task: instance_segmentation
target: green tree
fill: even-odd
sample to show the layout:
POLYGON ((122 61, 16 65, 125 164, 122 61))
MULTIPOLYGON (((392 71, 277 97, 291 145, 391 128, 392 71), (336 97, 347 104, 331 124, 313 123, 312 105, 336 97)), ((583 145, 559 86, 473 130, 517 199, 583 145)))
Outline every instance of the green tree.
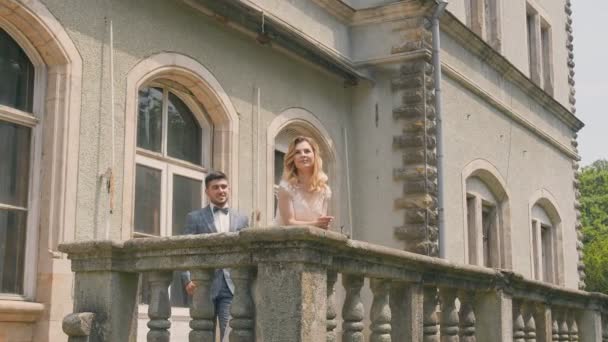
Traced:
POLYGON ((586 266, 586 273, 587 277, 585 281, 587 286, 586 290, 608 293, 608 160, 597 160, 589 166, 583 168, 580 176, 581 208, 584 239, 584 256, 583 260, 586 266))

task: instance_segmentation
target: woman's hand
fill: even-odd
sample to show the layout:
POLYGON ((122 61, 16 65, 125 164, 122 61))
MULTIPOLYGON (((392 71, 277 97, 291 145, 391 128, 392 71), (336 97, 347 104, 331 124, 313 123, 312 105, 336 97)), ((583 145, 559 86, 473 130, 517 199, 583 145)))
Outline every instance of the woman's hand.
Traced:
POLYGON ((333 216, 322 216, 317 219, 317 221, 313 224, 317 227, 324 229, 328 229, 330 225, 334 218, 333 216))

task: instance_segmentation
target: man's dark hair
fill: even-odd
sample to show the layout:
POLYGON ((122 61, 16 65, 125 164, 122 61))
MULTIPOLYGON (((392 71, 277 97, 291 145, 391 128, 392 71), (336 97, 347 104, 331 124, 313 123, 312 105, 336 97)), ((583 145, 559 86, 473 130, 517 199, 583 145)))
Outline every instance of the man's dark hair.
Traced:
POLYGON ((205 178, 205 188, 208 188, 209 184, 213 181, 217 180, 222 179, 228 180, 227 176, 222 172, 220 171, 211 171, 205 178))

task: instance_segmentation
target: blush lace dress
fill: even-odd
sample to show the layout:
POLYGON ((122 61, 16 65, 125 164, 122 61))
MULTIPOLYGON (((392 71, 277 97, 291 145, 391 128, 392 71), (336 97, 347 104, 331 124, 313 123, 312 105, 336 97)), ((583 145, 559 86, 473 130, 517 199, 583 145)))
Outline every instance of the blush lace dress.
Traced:
MULTIPOLYGON (((289 196, 290 202, 292 206, 294 214, 294 219, 300 221, 316 221, 319 217, 327 215, 329 200, 331 197, 331 190, 327 185, 322 191, 314 192, 310 192, 303 189, 297 185, 293 185, 282 179, 278 187, 278 191, 286 192, 289 196)), ((287 225, 280 215, 280 211, 277 207, 274 223, 277 225, 287 225)))

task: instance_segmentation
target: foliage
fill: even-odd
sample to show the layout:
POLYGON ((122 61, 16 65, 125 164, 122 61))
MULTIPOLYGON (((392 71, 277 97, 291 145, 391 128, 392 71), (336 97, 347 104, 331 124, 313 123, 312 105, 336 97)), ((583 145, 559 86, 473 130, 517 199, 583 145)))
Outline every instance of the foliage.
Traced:
POLYGON ((580 177, 581 205, 582 221, 584 237, 584 262, 586 266, 586 290, 608 293, 608 160, 599 160, 588 166, 583 168, 580 177))

